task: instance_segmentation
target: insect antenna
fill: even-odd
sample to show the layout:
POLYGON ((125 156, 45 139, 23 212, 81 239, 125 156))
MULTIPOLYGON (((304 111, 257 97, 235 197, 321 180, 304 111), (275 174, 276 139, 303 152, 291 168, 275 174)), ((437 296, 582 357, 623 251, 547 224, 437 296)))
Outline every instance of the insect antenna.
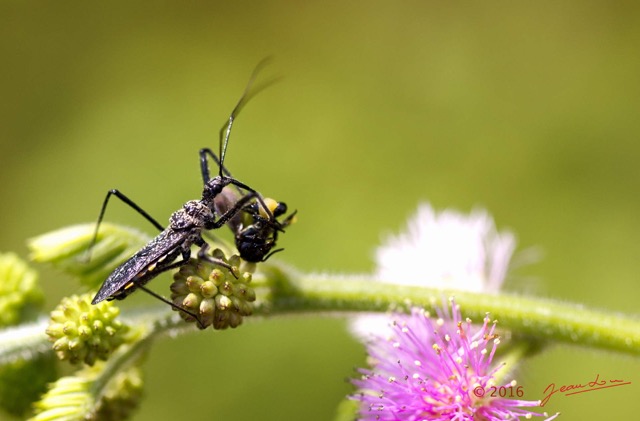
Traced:
POLYGON ((259 92, 276 81, 278 79, 273 79, 260 85, 252 91, 252 87, 255 80, 260 71, 271 61, 271 57, 266 57, 258 63, 254 69, 242 95, 232 111, 227 121, 220 130, 219 135, 219 177, 223 177, 224 160, 232 127, 236 117, 249 100, 259 92))

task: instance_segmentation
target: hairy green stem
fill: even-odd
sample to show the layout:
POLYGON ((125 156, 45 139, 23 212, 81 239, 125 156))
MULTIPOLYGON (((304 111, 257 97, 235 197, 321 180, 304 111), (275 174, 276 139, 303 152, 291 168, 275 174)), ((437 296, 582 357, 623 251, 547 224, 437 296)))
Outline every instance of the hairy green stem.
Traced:
MULTIPOLYGON (((353 315, 357 313, 397 311, 406 313, 413 305, 432 310, 443 307, 447 298, 453 296, 465 316, 477 322, 482 320, 487 312, 503 327, 537 345, 556 343, 565 343, 640 356, 640 318, 592 309, 577 305, 553 300, 528 297, 503 293, 489 294, 401 285, 378 282, 365 276, 298 275, 294 272, 269 265, 264 267, 265 277, 255 277, 253 284, 259 297, 254 314, 268 317, 306 313, 329 313, 335 315, 353 315)), ((181 320, 176 312, 167 308, 156 309, 143 309, 124 317, 128 323, 146 325, 145 333, 141 334, 140 341, 147 344, 163 333, 182 333, 199 331, 194 326, 181 320)), ((44 322, 13 328, 0 334, 5 339, 0 347, 0 361, 9 360, 27 352, 41 352, 49 345, 43 332, 46 326, 44 322)))
POLYGON ((5 328, 0 331, 0 366, 10 363, 16 360, 30 360, 42 353, 51 352, 51 344, 47 339, 45 332, 48 323, 47 319, 43 318, 36 322, 24 324, 18 326, 5 328))
POLYGON ((272 288, 271 304, 262 311, 275 314, 325 311, 342 313, 363 312, 384 312, 390 310, 405 312, 414 305, 430 309, 441 307, 446 298, 453 296, 465 316, 480 322, 487 312, 504 327, 522 336, 527 336, 536 341, 566 343, 631 354, 640 356, 640 318, 592 309, 577 305, 548 299, 535 298, 503 293, 489 294, 382 283, 361 276, 353 277, 318 275, 293 275, 276 268, 270 268, 268 278, 272 288))

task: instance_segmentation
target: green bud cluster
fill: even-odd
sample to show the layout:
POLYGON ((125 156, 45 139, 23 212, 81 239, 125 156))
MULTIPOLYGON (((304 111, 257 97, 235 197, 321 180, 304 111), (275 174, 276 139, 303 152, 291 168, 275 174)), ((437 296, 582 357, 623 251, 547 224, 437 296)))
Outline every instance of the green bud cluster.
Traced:
POLYGON ((63 377, 51 384, 49 390, 42 396, 41 400, 34 404, 35 414, 29 421, 55 421, 59 420, 112 421, 127 419, 133 410, 137 407, 141 397, 143 384, 140 367, 133 366, 122 371, 117 372, 114 377, 110 378, 102 388, 97 386, 101 385, 109 371, 105 363, 99 361, 95 366, 82 368, 72 376, 63 377))
POLYGON ((55 310, 51 312, 51 320, 46 332, 53 344, 53 349, 61 360, 68 360, 73 364, 83 361, 89 365, 93 365, 98 359, 105 360, 126 340, 126 335, 129 330, 128 326, 116 319, 119 314, 119 309, 109 301, 104 301, 92 306, 90 293, 80 296, 75 295, 64 298, 55 310))
MULTIPOLYGON (((0 253, 0 327, 12 326, 34 318, 40 313, 44 297, 43 293, 38 284, 38 274, 14 253, 0 253)), ((52 380, 56 373, 54 360, 50 355, 38 354, 28 354, 29 358, 3 361, 0 365, 0 408, 13 415, 20 416, 30 409, 30 403, 44 391, 46 383, 52 380)))
MULTIPOLYGON (((241 324, 244 316, 252 315, 253 309, 252 303, 256 298, 255 291, 250 286, 254 265, 241 266, 242 261, 238 255, 234 255, 227 259, 223 251, 215 249, 212 254, 213 259, 223 262, 225 265, 216 264, 204 259, 192 259, 174 275, 174 281, 171 287, 172 293, 171 297, 174 304, 189 311, 198 316, 202 329, 212 325, 214 329, 235 328, 241 324)), ((184 319, 191 322, 195 321, 191 315, 181 311, 180 315, 184 319)))
POLYGON ((39 309, 44 297, 37 281, 38 275, 34 270, 28 267, 26 263, 13 253, 2 253, 0 256, 0 326, 7 326, 14 325, 23 320, 30 309, 35 310, 39 309))

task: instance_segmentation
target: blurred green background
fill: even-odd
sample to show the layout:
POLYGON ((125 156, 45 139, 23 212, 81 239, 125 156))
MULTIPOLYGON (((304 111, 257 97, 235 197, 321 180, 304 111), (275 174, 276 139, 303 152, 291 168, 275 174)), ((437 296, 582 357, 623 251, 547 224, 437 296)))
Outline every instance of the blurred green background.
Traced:
MULTIPOLYGON (((253 99, 236 122, 226 164, 238 178, 299 210, 299 222, 280 239, 287 251, 277 257, 304 271, 363 272, 373 270, 372 252, 385 234, 399 230, 420 201, 430 200, 437 208, 488 207, 499 225, 518 234, 520 249, 535 247, 544 254, 540 262, 517 271, 508 289, 629 313, 637 312, 640 293, 640 142, 640 8, 636 2, 454 2, 420 1, 301 2, 272 0, 261 2, 176 2, 89 4, 82 2, 2 2, 0 9, 1 90, 0 131, 2 221, 0 250, 26 254, 25 239, 66 225, 94 221, 106 190, 118 187, 162 222, 187 200, 198 198, 202 190, 196 151, 203 146, 217 148, 217 132, 239 96, 255 63, 268 54, 276 58, 262 76, 283 76, 282 80, 253 99)), ((182 419, 186 414, 196 419, 329 420, 350 386, 344 379, 365 362, 363 348, 346 333, 344 320, 326 317, 254 321, 235 331, 202 333, 158 342, 146 365, 146 397, 135 420, 182 419)), ((562 411, 564 420, 630 417, 640 390, 640 362, 626 357, 562 346, 554 348, 524 365, 518 378, 527 399, 538 400, 547 384, 585 383, 599 376, 631 380, 632 386, 552 399, 547 411, 562 411)), ((50 308, 77 287, 70 280, 41 268, 50 308)), ((154 231, 148 223, 121 204, 113 204, 106 219, 154 231)), ((157 305, 145 294, 135 294, 126 305, 157 305)), ((169 277, 153 282, 158 292, 169 277)))

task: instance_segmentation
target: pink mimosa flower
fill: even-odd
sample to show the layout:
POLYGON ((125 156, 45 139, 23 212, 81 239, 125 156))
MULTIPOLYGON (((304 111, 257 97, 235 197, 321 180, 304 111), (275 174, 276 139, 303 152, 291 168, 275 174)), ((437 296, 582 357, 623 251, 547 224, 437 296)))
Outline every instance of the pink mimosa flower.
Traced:
MULTIPOLYGON (((528 419, 539 416, 549 417, 546 413, 537 413, 522 408, 539 406, 540 401, 530 401, 491 396, 491 387, 504 388, 512 392, 507 395, 515 395, 515 382, 502 382, 496 375, 505 365, 493 361, 500 339, 495 332, 496 322, 491 322, 487 314, 481 327, 472 325, 470 319, 462 321, 459 307, 451 299, 451 312, 447 309, 439 312, 437 320, 421 309, 413 309, 411 316, 398 315, 392 326, 392 335, 389 339, 377 338, 367 346, 372 368, 359 370, 363 377, 352 381, 360 390, 350 398, 361 401, 359 420, 404 420, 411 421, 434 420, 441 421, 448 420, 487 421, 528 419)), ((546 419, 555 419, 558 414, 546 419)))

